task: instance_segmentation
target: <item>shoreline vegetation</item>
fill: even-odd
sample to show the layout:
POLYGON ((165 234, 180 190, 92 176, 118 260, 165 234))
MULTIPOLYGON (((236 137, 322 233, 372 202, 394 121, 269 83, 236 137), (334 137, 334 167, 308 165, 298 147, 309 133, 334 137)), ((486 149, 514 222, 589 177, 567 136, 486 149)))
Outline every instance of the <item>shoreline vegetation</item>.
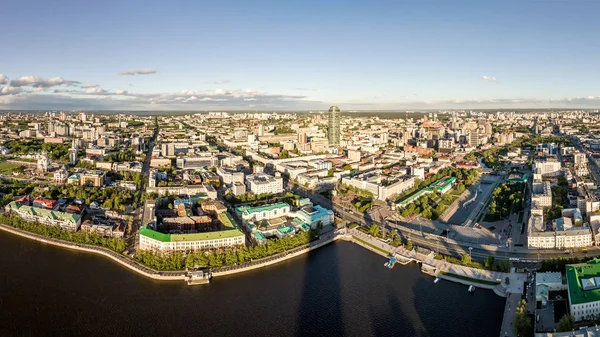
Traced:
POLYGON ((185 252, 177 252, 166 254, 150 251, 138 251, 135 260, 148 267, 160 271, 175 271, 189 269, 194 269, 227 267, 254 261, 259 259, 271 257, 302 246, 307 245, 318 238, 318 230, 309 230, 311 231, 301 233, 276 240, 268 240, 265 244, 261 245, 246 247, 219 249, 214 249, 205 251, 185 252))
POLYGON ((264 244, 255 246, 220 249, 214 249, 205 251, 187 252, 179 252, 166 254, 150 251, 137 251, 135 257, 125 256, 126 242, 121 238, 107 238, 95 233, 77 232, 62 229, 56 226, 50 226, 34 222, 26 221, 18 217, 4 214, 0 214, 0 223, 21 230, 47 238, 62 241, 66 243, 81 244, 106 248, 133 262, 137 263, 156 272, 171 271, 184 271, 188 269, 196 269, 230 267, 266 258, 272 257, 296 248, 308 245, 319 238, 319 229, 314 229, 294 235, 275 240, 269 240, 264 244))
POLYGON ((35 234, 37 234, 48 238, 60 240, 68 242, 98 246, 106 248, 116 253, 121 254, 126 250, 126 243, 124 239, 118 238, 108 238, 96 233, 76 232, 62 229, 56 226, 50 226, 34 222, 29 222, 17 217, 4 214, 0 214, 0 223, 35 234))

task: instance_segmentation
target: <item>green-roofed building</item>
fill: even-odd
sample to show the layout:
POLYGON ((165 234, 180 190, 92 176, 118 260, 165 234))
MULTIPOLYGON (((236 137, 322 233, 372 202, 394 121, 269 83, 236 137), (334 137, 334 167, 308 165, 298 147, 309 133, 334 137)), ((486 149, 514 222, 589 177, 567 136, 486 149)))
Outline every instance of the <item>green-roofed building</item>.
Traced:
POLYGON ((61 228, 74 231, 78 230, 81 224, 81 216, 78 214, 74 214, 29 206, 14 201, 5 206, 5 212, 11 214, 16 215, 27 221, 30 221, 48 225, 60 226, 61 228))
POLYGON ((449 177, 438 180, 432 184, 407 197, 396 204, 397 207, 403 208, 407 206, 421 197, 425 195, 431 194, 436 189, 440 194, 444 194, 451 190, 453 184, 455 183, 456 179, 455 177, 449 177))
POLYGON ((242 206, 236 208, 236 212, 240 215, 244 222, 245 223, 256 222, 264 220, 268 220, 280 217, 285 216, 290 212, 290 205, 281 201, 280 203, 272 204, 258 207, 242 206))
POLYGON ((575 321, 579 321, 597 318, 600 313, 600 259, 596 258, 586 263, 567 265, 566 270, 570 311, 575 321))
POLYGON ((183 234, 167 234, 156 231, 149 226, 142 227, 140 230, 140 249, 145 250, 152 250, 162 252, 181 251, 204 250, 222 247, 239 246, 245 244, 245 234, 237 228, 235 221, 229 213, 222 213, 218 215, 220 221, 226 229, 218 231, 183 234))

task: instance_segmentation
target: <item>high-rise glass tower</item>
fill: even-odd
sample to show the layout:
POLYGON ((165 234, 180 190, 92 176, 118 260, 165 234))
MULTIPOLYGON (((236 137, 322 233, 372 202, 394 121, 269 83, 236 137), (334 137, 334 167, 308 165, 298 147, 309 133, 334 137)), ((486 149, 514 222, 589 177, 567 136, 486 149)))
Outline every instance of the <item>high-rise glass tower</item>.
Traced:
POLYGON ((338 146, 340 143, 340 117, 341 113, 339 107, 335 106, 330 106, 328 113, 329 113, 328 118, 328 139, 329 145, 333 145, 338 146))

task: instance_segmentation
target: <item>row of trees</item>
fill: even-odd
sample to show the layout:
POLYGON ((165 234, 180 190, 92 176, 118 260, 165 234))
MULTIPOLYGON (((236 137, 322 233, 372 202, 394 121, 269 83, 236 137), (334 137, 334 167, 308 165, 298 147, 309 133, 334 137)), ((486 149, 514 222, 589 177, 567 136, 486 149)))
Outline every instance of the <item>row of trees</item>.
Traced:
POLYGON ((88 204, 94 201, 101 203, 104 208, 114 209, 122 211, 125 211, 127 205, 131 205, 135 208, 137 208, 139 203, 137 195, 130 191, 121 189, 117 189, 113 187, 99 188, 87 188, 82 186, 70 184, 64 185, 50 185, 47 190, 42 193, 42 196, 49 199, 66 198, 81 198, 88 204))
POLYGON ((56 161, 68 162, 71 145, 70 143, 45 143, 41 140, 37 140, 27 141, 26 142, 14 140, 10 140, 5 143, 5 147, 10 150, 12 154, 33 154, 38 153, 44 150, 49 153, 49 158, 56 161))
POLYGON ((527 314, 527 303, 523 298, 519 303, 516 309, 515 314, 515 318, 513 328, 515 332, 520 336, 532 336, 534 331, 533 330, 533 325, 531 317, 527 314))
POLYGON ((495 188, 492 193, 492 200, 490 203, 487 214, 486 220, 491 221, 495 221, 507 218, 511 213, 523 210, 523 190, 526 184, 522 183, 514 183, 506 182, 500 186, 495 188))
POLYGON ((128 162, 135 161, 137 157, 135 153, 130 149, 126 149, 128 150, 121 150, 114 154, 111 154, 104 157, 102 161, 107 162, 128 162))
POLYGON ((546 217, 547 219, 552 220, 558 218, 562 216, 562 209, 569 207, 570 203, 568 197, 568 184, 567 180, 563 177, 559 177, 557 186, 552 186, 552 207, 547 210, 546 217))
POLYGON ((125 250, 126 246, 125 240, 120 238, 110 238, 104 237, 96 233, 76 232, 69 230, 64 230, 58 226, 45 225, 34 222, 25 221, 19 217, 5 214, 0 214, 0 222, 7 225, 46 237, 77 243, 101 246, 112 250, 118 253, 121 253, 125 250))
POLYGON ((151 251, 139 250, 136 254, 136 258, 140 263, 157 270, 181 270, 186 268, 191 269, 210 268, 214 268, 239 264, 275 255, 300 246, 304 245, 317 238, 318 234, 318 230, 313 230, 297 234, 279 239, 269 239, 265 244, 257 246, 219 249, 205 251, 183 252, 178 252, 167 254, 159 253, 151 251))

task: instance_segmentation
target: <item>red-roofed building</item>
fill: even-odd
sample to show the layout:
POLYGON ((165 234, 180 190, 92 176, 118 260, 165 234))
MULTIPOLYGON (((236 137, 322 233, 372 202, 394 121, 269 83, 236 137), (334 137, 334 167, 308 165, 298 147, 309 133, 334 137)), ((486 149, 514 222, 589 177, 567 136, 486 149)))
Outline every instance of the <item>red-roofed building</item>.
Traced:
POLYGON ((455 164, 456 168, 473 169, 479 168, 480 167, 479 163, 475 162, 462 162, 455 164))
POLYGON ((26 195, 22 197, 15 200, 17 202, 23 205, 30 206, 30 199, 29 195, 26 195))
POLYGON ((58 202, 55 200, 51 200, 40 197, 34 198, 33 205, 31 206, 35 207, 42 208, 50 210, 56 210, 58 207, 58 202))

